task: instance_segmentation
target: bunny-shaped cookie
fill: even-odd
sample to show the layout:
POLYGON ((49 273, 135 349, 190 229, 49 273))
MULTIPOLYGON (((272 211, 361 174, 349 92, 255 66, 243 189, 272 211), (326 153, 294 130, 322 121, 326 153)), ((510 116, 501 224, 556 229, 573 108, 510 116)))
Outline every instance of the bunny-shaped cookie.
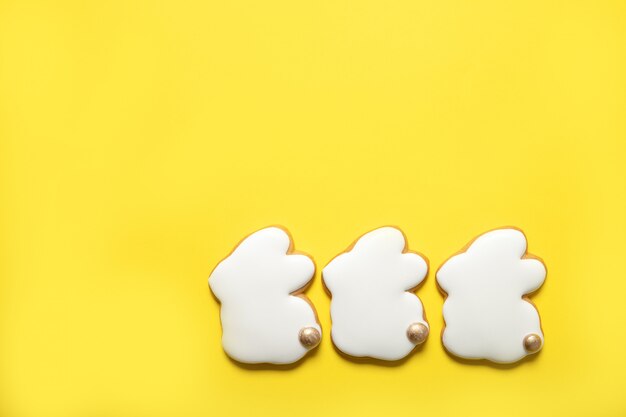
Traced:
POLYGON ((538 313, 532 303, 522 296, 538 289, 544 281, 546 274, 545 266, 540 260, 527 254, 527 242, 523 232, 513 228, 492 230, 480 236, 470 243, 466 250, 452 257, 441 266, 436 275, 438 285, 447 295, 443 308, 443 313, 446 326, 442 336, 444 346, 451 354, 470 359, 485 359, 500 363, 511 363, 539 350, 544 342, 538 313))
POLYGON ((419 254, 407 251, 406 239, 400 230, 392 227, 383 227, 363 235, 345 252, 334 258, 323 270, 324 284, 331 294, 332 339, 336 347, 350 356, 361 357, 366 356, 384 360, 397 360, 406 356, 414 349, 416 344, 424 341, 428 334, 429 328, 424 316, 422 303, 416 295, 410 291, 418 286, 426 275, 428 268, 427 261, 419 254))
POLYGON ((321 329, 314 310, 304 295, 299 294, 315 274, 315 265, 307 255, 293 253, 292 241, 287 231, 279 227, 268 227, 246 237, 229 256, 219 263, 209 278, 210 288, 221 303, 222 340, 223 348, 230 357, 243 363, 264 363, 283 364, 295 362, 301 358, 313 347, 318 344, 321 336, 321 329))

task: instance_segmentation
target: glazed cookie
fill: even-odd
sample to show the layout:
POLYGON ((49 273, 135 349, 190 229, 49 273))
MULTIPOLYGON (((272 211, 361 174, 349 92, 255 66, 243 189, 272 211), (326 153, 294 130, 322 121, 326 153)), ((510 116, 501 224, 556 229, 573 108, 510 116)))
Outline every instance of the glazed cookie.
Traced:
POLYGON ((428 272, 428 265, 425 258, 416 253, 408 251, 405 237, 401 231, 393 227, 383 227, 365 234, 343 253, 334 258, 323 270, 323 281, 331 296, 332 340, 336 347, 347 355, 358 357, 369 357, 385 360, 398 360, 409 354, 417 344, 424 342, 428 335, 429 326, 425 318, 422 303, 412 291, 422 282, 428 272))
POLYGON ((268 227, 246 237, 229 256, 220 262, 209 277, 209 286, 221 303, 222 342, 225 352, 232 358, 240 362, 286 364, 298 361, 311 349, 319 344, 321 337, 321 329, 312 305, 305 296, 301 293, 316 272, 314 262, 307 255, 294 253, 292 240, 287 231, 279 227, 268 227))
POLYGON ((471 241, 464 251, 452 257, 441 266, 436 275, 438 286, 447 296, 443 308, 445 327, 442 336, 444 346, 451 354, 468 359, 485 359, 499 363, 512 363, 540 350, 543 344, 543 336, 538 313, 534 306, 524 295, 535 291, 543 284, 546 274, 545 266, 540 259, 527 254, 527 243, 525 235, 519 229, 505 228, 488 232, 471 241))

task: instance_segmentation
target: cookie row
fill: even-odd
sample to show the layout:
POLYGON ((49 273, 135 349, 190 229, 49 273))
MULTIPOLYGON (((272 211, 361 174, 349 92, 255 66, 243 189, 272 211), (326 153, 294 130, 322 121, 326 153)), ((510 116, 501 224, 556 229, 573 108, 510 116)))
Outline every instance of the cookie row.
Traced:
MULTIPOLYGON (((313 305, 303 292, 314 276, 315 264, 309 255, 294 250, 293 240, 286 229, 274 226, 260 230, 243 239, 235 249, 215 267, 209 278, 209 286, 221 304, 222 342, 224 350, 231 358, 244 363, 286 364, 296 362, 320 343, 322 330, 313 305)), ((545 279, 546 269, 541 259, 528 254, 525 234, 514 228, 501 228, 482 234, 445 262, 435 274, 438 287, 446 297, 443 307, 445 326, 441 336, 444 347, 451 354, 468 359, 485 359, 499 363, 512 363, 540 350, 543 344, 543 333, 538 312, 526 295, 538 289, 545 279)), ((430 328, 421 302, 414 292, 429 272, 428 260, 423 254, 409 250, 405 235, 396 227, 383 227, 365 234, 329 262, 322 272, 323 285, 331 296, 332 342, 342 352, 353 357, 367 357, 391 361, 402 359, 427 338, 430 328)))

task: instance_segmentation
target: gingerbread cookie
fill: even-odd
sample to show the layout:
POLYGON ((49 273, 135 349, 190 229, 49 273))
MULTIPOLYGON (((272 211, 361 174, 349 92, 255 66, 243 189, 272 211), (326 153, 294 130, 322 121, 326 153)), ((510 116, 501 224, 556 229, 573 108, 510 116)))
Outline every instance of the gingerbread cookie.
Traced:
POLYGON ((221 303, 222 342, 224 350, 232 358, 243 363, 263 363, 286 364, 298 361, 311 349, 319 344, 321 337, 321 329, 315 312, 307 298, 301 293, 316 272, 314 262, 307 255, 294 253, 292 240, 287 231, 279 227, 268 227, 246 237, 233 251, 230 255, 219 263, 209 277, 209 286, 221 303))
POLYGON ((332 340, 337 348, 348 355, 358 357, 369 357, 385 360, 398 360, 409 354, 417 344, 424 342, 429 333, 429 326, 425 318, 422 304, 419 298, 412 292, 424 279, 428 270, 427 260, 418 254, 408 251, 405 237, 399 229, 392 227, 382 227, 364 235, 343 253, 334 258, 323 270, 323 281, 331 296, 332 340))
POLYGON ((543 334, 538 313, 533 304, 523 296, 538 289, 544 282, 546 270, 541 260, 527 254, 527 243, 525 235, 519 229, 505 228, 488 232, 473 240, 464 251, 452 257, 441 266, 436 275, 438 286, 447 296, 443 308, 445 327, 442 336, 444 346, 451 354, 468 359, 485 359, 499 363, 511 363, 539 350, 543 344, 543 334))

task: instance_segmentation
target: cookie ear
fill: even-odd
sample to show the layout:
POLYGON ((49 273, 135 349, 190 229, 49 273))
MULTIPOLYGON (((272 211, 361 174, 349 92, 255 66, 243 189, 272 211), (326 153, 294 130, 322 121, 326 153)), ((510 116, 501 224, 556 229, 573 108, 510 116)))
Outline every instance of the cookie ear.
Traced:
POLYGON ((480 254, 484 253, 493 255, 500 254, 503 256, 512 256, 520 258, 526 253, 527 243, 526 238, 520 230, 508 228, 506 229, 497 229, 486 233, 475 239, 467 250, 467 254, 480 254))
POLYGON ((267 227, 256 232, 246 237, 236 248, 231 255, 244 256, 251 254, 266 253, 281 253, 286 254, 291 244, 290 237, 285 231, 278 227, 267 227))
POLYGON ((536 290, 542 285, 545 280, 546 274, 546 269, 544 264, 539 259, 521 259, 522 282, 521 284, 523 293, 526 294, 536 290))
POLYGON ((396 253, 401 252, 404 250, 406 243, 403 233, 395 227, 381 227, 366 234, 359 238, 351 252, 364 253, 370 253, 377 255, 388 253, 396 253))

